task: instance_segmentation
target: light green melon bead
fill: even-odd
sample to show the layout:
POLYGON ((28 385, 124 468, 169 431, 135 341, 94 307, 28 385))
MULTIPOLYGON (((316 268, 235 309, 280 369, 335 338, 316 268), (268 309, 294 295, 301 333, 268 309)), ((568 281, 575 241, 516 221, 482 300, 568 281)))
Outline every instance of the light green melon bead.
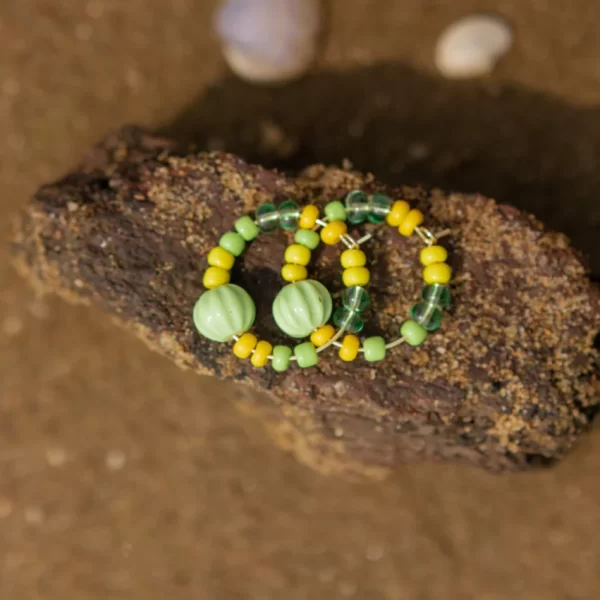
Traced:
POLYGON ((287 370, 290 364, 290 359, 292 355, 292 349, 286 346, 278 345, 273 348, 272 355, 272 367, 275 371, 280 372, 287 370))
POLYGON ((294 241, 298 244, 300 244, 311 250, 313 250, 317 248, 320 242, 320 238, 319 234, 315 231, 304 229, 297 229, 294 236, 294 241))
POLYGON ((258 226, 249 216, 245 215, 239 219, 235 222, 234 226, 237 232, 243 237, 245 241, 250 241, 254 239, 259 235, 260 231, 258 226))
POLYGON ((369 337, 364 340, 363 345, 364 356, 367 361, 372 362, 376 362, 385 359, 387 350, 386 347, 386 343, 383 337, 379 336, 372 336, 374 337, 369 337))
POLYGON ((324 209, 325 214, 330 221, 346 221, 347 216, 346 211, 344 204, 340 201, 332 201, 327 204, 324 209))
POLYGON ((311 367, 316 365, 318 361, 318 355, 315 346, 310 342, 306 342, 296 346, 294 349, 294 354, 296 358, 298 365, 302 368, 306 368, 311 367))
POLYGON ((244 239, 239 233, 233 232, 227 232, 220 238, 219 242, 219 246, 224 249, 228 251, 236 257, 238 257, 244 252, 246 244, 244 239))
POLYGON ((427 336, 427 330, 417 323, 411 320, 408 320, 401 326, 400 331, 401 336, 404 337, 407 343, 412 346, 417 346, 423 343, 427 336))

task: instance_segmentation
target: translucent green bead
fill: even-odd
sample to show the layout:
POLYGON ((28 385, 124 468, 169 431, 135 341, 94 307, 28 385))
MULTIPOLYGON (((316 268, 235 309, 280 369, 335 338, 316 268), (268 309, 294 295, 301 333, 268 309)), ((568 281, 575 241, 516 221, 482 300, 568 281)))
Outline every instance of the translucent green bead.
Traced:
POLYGON ((420 325, 412 320, 408 320, 400 327, 400 334, 410 346, 417 346, 423 343, 427 336, 427 331, 420 325))
POLYGON ((383 337, 377 336, 365 338, 363 345, 364 358, 369 362, 376 362, 385 359, 387 350, 386 347, 386 343, 383 337))
POLYGON ((451 294, 448 288, 441 284, 432 284, 424 287, 422 291, 422 299, 425 301, 438 306, 439 308, 444 309, 448 307, 451 301, 451 294))
POLYGON ((286 346, 278 345, 273 348, 272 355, 272 368, 278 372, 282 372, 288 369, 290 364, 290 359, 292 355, 292 349, 286 346))
POLYGON ((318 360, 318 355, 315 346, 310 342, 306 342, 296 346, 294 349, 294 354, 296 358, 298 365, 302 368, 306 368, 311 367, 317 364, 318 360))
POLYGON ((345 208, 342 202, 337 200, 328 203, 325 207, 324 212, 327 217, 330 221, 346 221, 347 217, 345 208))
POLYGON ((436 305, 428 302, 422 302, 413 306, 410 311, 410 318, 428 331, 434 331, 440 327, 442 320, 442 313, 436 305))
POLYGON ((353 286, 345 289, 342 295, 343 306, 353 312, 363 312, 369 305, 369 295, 363 287, 359 286, 353 286))
POLYGON ((234 223, 234 227, 241 236, 245 241, 250 241, 254 239, 259 235, 260 231, 258 227, 254 222, 249 216, 245 215, 239 219, 234 223))
POLYGON ((294 241, 298 244, 300 244, 312 250, 318 247, 320 241, 320 237, 318 232, 310 230, 302 229, 297 229, 294 236, 294 241))
POLYGON ((282 228, 286 230, 293 230, 297 228, 297 221, 301 214, 301 212, 298 207, 297 203, 292 200, 285 200, 279 207, 280 223, 282 228))
POLYGON ((344 307, 340 307, 335 312, 333 317, 335 325, 339 328, 343 327, 348 331, 354 333, 358 333, 364 328, 364 321, 359 313, 351 311, 344 307))
POLYGON ((359 190, 356 190, 351 192, 346 196, 345 203, 346 212, 348 220, 351 224, 359 224, 364 222, 369 213, 369 204, 367 195, 363 192, 359 190))
POLYGON ((258 222, 260 228, 264 231, 273 231, 279 225, 279 213, 275 205, 271 203, 267 203, 260 205, 256 212, 256 219, 258 222))
POLYGON ((392 200, 387 196, 383 194, 375 194, 370 197, 368 220, 374 224, 382 223, 391 210, 392 200))
POLYGON ((238 233, 234 232, 228 232, 223 234, 219 241, 219 246, 228 251, 236 257, 238 257, 244 252, 246 245, 244 238, 238 233))

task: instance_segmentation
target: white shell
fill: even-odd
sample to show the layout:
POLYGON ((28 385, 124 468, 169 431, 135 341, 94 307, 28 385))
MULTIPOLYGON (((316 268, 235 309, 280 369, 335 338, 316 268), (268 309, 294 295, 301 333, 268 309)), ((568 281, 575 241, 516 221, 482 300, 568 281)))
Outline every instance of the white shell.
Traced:
POLYGON ((499 59, 509 51, 513 41, 513 33, 511 28, 501 17, 489 15, 471 15, 454 22, 443 31, 438 40, 435 53, 435 63, 440 72, 446 77, 455 79, 480 77, 488 74, 492 71, 499 59))
POLYGON ((246 80, 258 83, 271 83, 287 81, 301 76, 308 68, 316 56, 321 17, 320 0, 225 0, 217 11, 215 25, 223 44, 223 53, 230 67, 237 75, 246 80))

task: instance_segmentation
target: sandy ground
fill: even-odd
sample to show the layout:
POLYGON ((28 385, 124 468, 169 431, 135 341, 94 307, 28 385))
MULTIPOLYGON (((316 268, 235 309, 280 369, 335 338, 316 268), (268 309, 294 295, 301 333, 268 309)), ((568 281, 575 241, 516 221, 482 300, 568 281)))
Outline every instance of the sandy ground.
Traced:
MULTIPOLYGON (((382 483, 350 483, 317 475, 271 444, 260 423, 234 409, 234 388, 181 371, 114 326, 98 310, 68 307, 54 298, 37 298, 11 269, 5 244, 0 250, 0 597, 15 600, 80 598, 333 599, 589 600, 600 596, 600 546, 594 536, 600 525, 600 431, 592 431, 563 463, 547 471, 503 477, 454 466, 410 465, 382 483)), ((329 18, 330 34, 317 67, 305 80, 282 90, 253 89, 228 76, 210 27, 211 0, 161 0, 25 0, 0 3, 0 235, 7 240, 10 219, 40 184, 69 170, 83 151, 108 129, 132 121, 213 147, 223 147, 291 170, 311 161, 339 162, 345 157, 391 181, 416 181, 487 193, 529 208, 572 236, 577 246, 590 255, 594 276, 600 275, 600 253, 595 242, 600 220, 600 70, 599 5, 590 1, 482 0, 441 1, 333 0, 329 18), (436 77, 431 61, 435 36, 450 19, 475 9, 494 9, 510 18, 516 29, 516 47, 490 80, 453 85, 436 77)))

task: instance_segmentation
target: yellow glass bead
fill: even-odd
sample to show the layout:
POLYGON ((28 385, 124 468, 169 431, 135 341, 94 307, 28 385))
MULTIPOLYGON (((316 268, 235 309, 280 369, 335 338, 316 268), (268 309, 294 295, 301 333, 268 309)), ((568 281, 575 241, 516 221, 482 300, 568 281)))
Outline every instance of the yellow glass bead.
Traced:
POLYGON ((426 266, 423 271, 423 277, 426 283, 431 285, 434 284, 447 284, 451 278, 451 268, 445 263, 437 263, 426 266))
POLYGON ((298 223, 300 228, 305 229, 311 229, 316 226, 316 222, 319 217, 319 210, 316 206, 312 205, 307 205, 303 209, 300 217, 298 223))
POLYGON ((401 200, 399 200, 394 202, 389 213, 386 218, 386 222, 390 225, 394 227, 399 227, 402 223, 410 211, 410 206, 408 202, 401 200))
POLYGON ((365 286, 369 283, 370 279, 370 274, 369 270, 365 267, 352 267, 345 270, 344 271, 342 276, 344 285, 347 287, 358 286, 365 286))
POLYGON ((366 263, 366 257, 365 253, 361 250, 357 249, 348 249, 342 253, 340 258, 341 264, 343 268, 359 267, 363 267, 366 263))
POLYGON ((347 232, 347 226, 345 222, 339 221, 333 221, 321 229, 321 238, 324 243, 330 245, 334 245, 338 243, 341 236, 347 232))
POLYGON ((269 355, 271 354, 273 347, 269 342, 261 340, 257 344, 251 357, 251 364, 256 367, 263 367, 267 365, 269 361, 269 355))
POLYGON ((233 352, 238 358, 242 359, 246 359, 251 355, 252 351, 256 346, 258 342, 257 337, 250 333, 244 333, 235 343, 233 347, 233 352))
POLYGON ((286 281, 290 282, 294 282, 304 280, 307 278, 308 274, 306 267, 302 265, 292 264, 285 264, 281 271, 282 278, 286 281))
POLYGON ((233 266, 235 261, 235 257, 227 250, 223 248, 219 247, 214 247, 209 253, 207 259, 210 266, 218 267, 226 270, 230 270, 233 266))
POLYGON ((230 279, 230 272, 222 268, 214 266, 210 266, 205 270, 203 278, 203 282, 204 286, 208 289, 212 289, 220 286, 229 283, 230 279))
POLYGON ((424 216, 422 212, 417 209, 412 209, 405 218, 400 225, 398 229, 400 234, 407 237, 411 235, 414 231, 416 227, 422 224, 424 220, 424 216))
POLYGON ((339 356, 342 360, 347 362, 352 361, 357 357, 359 351, 360 345, 360 341, 358 337, 351 334, 347 334, 343 339, 341 347, 339 350, 339 356))
POLYGON ((335 334, 335 330, 333 326, 328 324, 328 325, 323 326, 313 332, 310 337, 310 341, 312 342, 315 347, 320 347, 326 344, 335 334))
POLYGON ((420 257, 421 263, 425 266, 431 265, 437 263, 444 263, 447 259, 448 255, 447 251, 444 247, 437 245, 432 245, 421 250, 420 257))
POLYGON ((298 244, 293 244, 287 247, 284 255, 284 259, 287 263, 306 266, 310 262, 311 256, 311 251, 306 247, 302 245, 298 244))

